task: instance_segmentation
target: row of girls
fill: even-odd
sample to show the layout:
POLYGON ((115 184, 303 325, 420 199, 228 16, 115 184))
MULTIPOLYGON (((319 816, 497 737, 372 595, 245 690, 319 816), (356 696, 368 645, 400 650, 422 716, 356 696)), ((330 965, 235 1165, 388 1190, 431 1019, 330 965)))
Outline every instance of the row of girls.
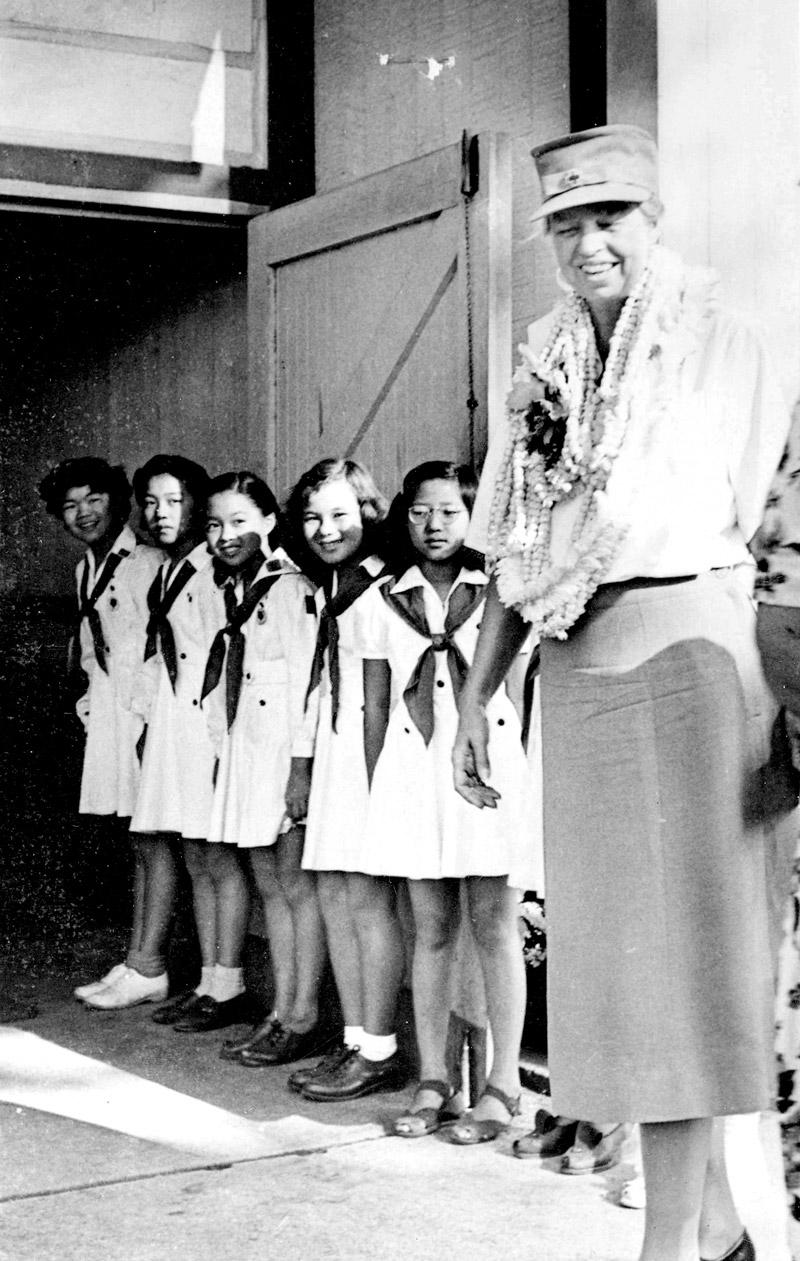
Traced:
POLYGON ((519 1110, 518 1056, 525 1008, 524 967, 517 926, 518 890, 542 889, 539 813, 526 767, 519 706, 501 691, 489 706, 491 772, 501 795, 495 810, 475 811, 453 789, 450 757, 457 717, 457 699, 476 642, 487 583, 481 557, 465 544, 476 484, 469 470, 441 460, 411 470, 390 509, 367 470, 352 460, 324 459, 299 478, 283 514, 269 486, 248 471, 214 477, 183 456, 157 455, 135 473, 132 490, 142 514, 139 536, 128 524, 131 490, 124 471, 95 458, 68 459, 50 472, 39 487, 47 508, 87 550, 77 569, 81 663, 90 683, 76 708, 87 732, 79 810, 130 818, 135 867, 132 927, 126 959, 74 992, 87 1007, 110 1010, 157 1002, 153 1020, 178 1032, 206 1032, 246 1023, 252 1006, 243 984, 242 957, 253 885, 261 899, 274 976, 274 1011, 220 1049, 222 1057, 250 1067, 312 1061, 292 1072, 289 1087, 314 1100, 346 1099, 404 1085, 406 1069, 396 1044, 395 1013, 406 964, 398 900, 407 896, 413 920, 412 988, 421 1077, 412 1101, 394 1123, 396 1134, 411 1138, 448 1124, 457 1143, 493 1139, 519 1110), (494 1055, 486 1089, 469 1116, 445 1057, 453 964, 462 906, 468 911, 485 984, 494 1055), (202 968, 191 991, 170 995, 166 959, 181 860, 189 873, 202 968), (340 1040, 322 1045, 318 994, 328 959, 337 985, 343 1023, 340 1040))

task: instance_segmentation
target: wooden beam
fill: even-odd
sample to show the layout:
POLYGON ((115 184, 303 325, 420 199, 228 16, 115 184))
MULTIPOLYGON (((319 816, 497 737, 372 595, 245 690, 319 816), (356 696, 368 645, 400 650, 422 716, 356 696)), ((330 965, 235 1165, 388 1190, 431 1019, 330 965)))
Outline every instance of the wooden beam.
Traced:
POLYGON ((461 196, 462 158, 459 143, 354 182, 347 186, 269 213, 260 234, 261 264, 273 266, 384 232, 398 226, 428 218, 459 203, 461 196))
POLYGON ((270 216, 260 215, 249 222, 248 229, 248 310, 247 314, 249 409, 248 440, 249 456, 257 472, 262 469, 269 484, 274 484, 277 468, 276 363, 277 358, 276 269, 264 265, 264 243, 270 216))
POLYGON ((643 127, 655 137, 657 133, 658 55, 657 0, 608 0, 606 32, 607 67, 607 122, 612 123, 628 123, 643 127))
MULTIPOLYGON (((211 50, 209 46, 172 41, 113 34, 19 25, 13 22, 0 21, 0 38, 89 49, 96 51, 121 53, 153 59, 208 63, 211 50)), ((253 64, 253 52, 223 50, 225 54, 226 67, 250 70, 253 64)))

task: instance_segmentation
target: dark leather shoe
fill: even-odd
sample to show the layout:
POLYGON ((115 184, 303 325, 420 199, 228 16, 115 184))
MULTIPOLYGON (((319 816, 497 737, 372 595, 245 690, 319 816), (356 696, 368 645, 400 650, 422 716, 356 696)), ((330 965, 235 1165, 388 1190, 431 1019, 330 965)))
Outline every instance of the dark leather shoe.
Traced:
POLYGON ((356 1047, 351 1049, 338 1065, 325 1075, 321 1075, 305 1085, 300 1092, 304 1098, 317 1101, 352 1099, 380 1091, 401 1089, 405 1084, 408 1075, 398 1053, 383 1061, 375 1062, 368 1060, 360 1054, 360 1050, 356 1047))
POLYGON ((588 1122, 579 1122, 574 1143, 561 1158, 560 1173, 576 1176, 600 1172, 618 1164, 621 1158, 621 1147, 631 1131, 631 1124, 622 1123, 604 1133, 588 1122))
POLYGON ((220 1002, 208 996, 203 996, 191 1012, 174 1023, 172 1027, 175 1031, 195 1033, 216 1031, 234 1024, 249 1022, 252 1018, 252 1007, 249 995, 244 992, 231 999, 220 1002))
POLYGON ((544 1109, 537 1110, 535 1129, 515 1141, 512 1148, 514 1156, 521 1159, 536 1157, 543 1159, 562 1155, 568 1151, 574 1143, 579 1122, 560 1116, 554 1116, 544 1109))
POLYGON ((320 1041, 320 1034, 316 1026, 306 1032, 299 1032, 285 1027, 276 1021, 267 1035, 262 1039, 252 1042, 240 1055, 239 1062, 245 1066, 258 1067, 289 1063, 309 1056, 319 1049, 320 1041))
POLYGON ((756 1254, 754 1246, 751 1239, 746 1230, 739 1241, 735 1243, 732 1248, 721 1257, 716 1261, 756 1261, 756 1254))
POLYGON ((240 1063, 241 1053, 256 1043, 265 1039, 276 1022, 275 1016, 271 1015, 260 1023, 255 1025, 243 1036, 233 1039, 226 1040, 223 1044, 220 1051, 220 1058, 229 1061, 240 1063))
POLYGON ((325 1076, 338 1067, 349 1054, 349 1050, 342 1042, 337 1040, 325 1053, 321 1058, 313 1064, 296 1070, 289 1077, 287 1083, 288 1088, 296 1093, 301 1093, 306 1085, 321 1077, 325 1076))
POLYGON ((159 1006, 150 1019, 155 1023, 161 1025, 173 1025, 191 1012, 202 1000, 194 991, 188 991, 176 996, 159 1006))

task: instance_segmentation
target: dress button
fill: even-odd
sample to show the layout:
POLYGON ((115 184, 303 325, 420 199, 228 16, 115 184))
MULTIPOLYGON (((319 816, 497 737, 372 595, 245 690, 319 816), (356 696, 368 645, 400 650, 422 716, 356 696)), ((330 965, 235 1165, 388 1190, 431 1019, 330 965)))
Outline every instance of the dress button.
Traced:
POLYGON ((245 676, 247 680, 250 680, 251 678, 252 677, 250 672, 247 672, 245 676))
POLYGON ((186 658, 186 653, 184 652, 179 653, 180 659, 185 660, 186 658))
POLYGON ((266 705, 266 701, 263 699, 261 699, 259 703, 262 707, 266 705))
POLYGON ((437 681, 437 686, 441 688, 445 686, 444 681, 440 680, 437 681))
POLYGON ((117 602, 116 598, 112 597, 111 597, 109 601, 109 603, 110 607, 114 608, 117 606, 117 602))
POLYGON ((505 722, 505 720, 501 718, 497 720, 497 725, 499 726, 503 726, 505 722))
POLYGON ((410 734, 410 729, 408 728, 404 728, 404 730, 406 734, 410 734))
POLYGON ((197 699, 193 699, 192 704, 194 705, 192 706, 197 706, 199 703, 197 699))

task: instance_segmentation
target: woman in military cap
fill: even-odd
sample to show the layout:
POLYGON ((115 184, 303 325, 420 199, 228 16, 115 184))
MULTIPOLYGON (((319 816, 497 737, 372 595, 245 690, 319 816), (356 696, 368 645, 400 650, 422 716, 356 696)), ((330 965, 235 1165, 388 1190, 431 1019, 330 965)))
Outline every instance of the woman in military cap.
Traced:
POLYGON ((660 244, 656 146, 647 132, 618 125, 563 137, 533 150, 544 196, 537 217, 545 223, 568 297, 531 329, 508 399, 508 424, 488 455, 469 542, 487 550, 493 578, 475 661, 461 704, 461 726, 454 756, 456 784, 480 808, 494 805, 484 706, 528 633, 540 638, 548 936, 549 1053, 554 1112, 599 1123, 641 1122, 647 1205, 642 1261, 752 1261, 756 1252, 733 1203, 726 1175, 720 1117, 770 1108, 774 1094, 772 1005, 777 889, 792 853, 796 826, 790 797, 770 794, 782 776, 767 773, 775 708, 764 685, 756 648, 752 599, 754 568, 747 544, 757 530, 788 429, 787 411, 758 340, 716 299, 712 275, 687 265, 660 244))

